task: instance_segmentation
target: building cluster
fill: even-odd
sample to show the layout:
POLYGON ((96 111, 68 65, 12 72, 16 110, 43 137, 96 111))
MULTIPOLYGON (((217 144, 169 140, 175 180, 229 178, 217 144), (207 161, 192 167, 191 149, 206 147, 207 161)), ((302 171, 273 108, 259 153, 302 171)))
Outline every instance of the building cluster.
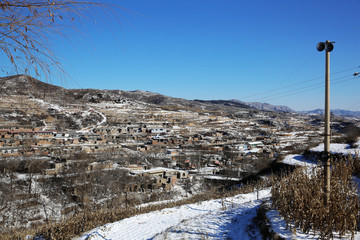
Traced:
MULTIPOLYGON (((45 121, 45 127, 4 125, 0 126, 0 157, 16 157, 45 156, 52 157, 65 156, 70 159, 76 154, 83 153, 96 155, 116 156, 121 152, 136 152, 142 154, 145 158, 156 155, 162 166, 175 169, 192 170, 208 167, 216 167, 220 169, 238 169, 242 164, 244 160, 272 158, 293 148, 319 141, 321 129, 315 124, 311 123, 311 117, 292 114, 286 114, 257 112, 245 117, 229 117, 219 114, 179 110, 175 111, 168 111, 157 108, 153 109, 136 107, 126 108, 120 104, 105 106, 98 104, 93 104, 88 111, 97 112, 103 116, 104 120, 99 124, 91 125, 79 130, 60 130, 52 124, 53 120, 45 121)), ((62 163, 57 163, 55 167, 47 170, 46 174, 54 174, 60 172, 62 163)), ((77 111, 81 107, 69 106, 66 110, 57 111, 57 115, 61 112, 67 114, 72 111, 77 111)), ((107 165, 102 162, 96 167, 92 165, 88 167, 89 172, 107 165)), ((146 168, 147 164, 139 160, 131 163, 146 168)), ((53 107, 49 111, 55 111, 53 107)))

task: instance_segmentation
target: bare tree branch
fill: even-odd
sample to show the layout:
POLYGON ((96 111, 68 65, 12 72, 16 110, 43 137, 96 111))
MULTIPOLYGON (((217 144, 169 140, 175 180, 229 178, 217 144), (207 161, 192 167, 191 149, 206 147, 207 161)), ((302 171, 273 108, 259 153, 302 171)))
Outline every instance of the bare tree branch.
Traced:
POLYGON ((89 12, 97 14, 98 9, 105 11, 110 11, 114 6, 88 0, 0 0, 0 49, 6 57, 13 67, 15 72, 19 73, 34 74, 38 76, 42 73, 47 79, 55 72, 66 75, 66 73, 57 57, 52 51, 50 37, 59 35, 63 37, 65 28, 73 28, 74 23, 79 23, 82 19, 86 18, 89 12))

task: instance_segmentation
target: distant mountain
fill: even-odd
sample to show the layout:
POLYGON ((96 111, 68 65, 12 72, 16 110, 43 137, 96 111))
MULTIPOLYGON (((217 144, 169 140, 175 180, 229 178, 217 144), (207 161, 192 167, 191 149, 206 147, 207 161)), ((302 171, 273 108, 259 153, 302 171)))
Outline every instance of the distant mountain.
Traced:
MULTIPOLYGON (((355 117, 360 117, 360 111, 355 111, 339 109, 333 109, 329 110, 335 115, 338 116, 355 117)), ((323 115, 324 113, 324 109, 314 109, 316 110, 306 111, 301 111, 301 113, 314 114, 323 115)))
POLYGON ((287 112, 293 112, 295 111, 288 107, 287 106, 273 105, 267 103, 253 102, 243 102, 239 100, 235 99, 233 99, 229 101, 240 103, 250 107, 253 108, 265 111, 270 111, 287 112))
POLYGON ((251 107, 261 110, 273 111, 286 112, 293 112, 295 111, 286 106, 278 105, 272 105, 267 103, 251 102, 244 103, 251 107))
POLYGON ((240 101, 226 100, 202 100, 196 99, 192 101, 203 103, 208 103, 213 104, 226 106, 230 107, 245 108, 243 109, 251 108, 251 107, 240 101))
POLYGON ((322 109, 314 109, 316 110, 302 111, 299 112, 309 114, 323 115, 324 114, 324 110, 322 109))

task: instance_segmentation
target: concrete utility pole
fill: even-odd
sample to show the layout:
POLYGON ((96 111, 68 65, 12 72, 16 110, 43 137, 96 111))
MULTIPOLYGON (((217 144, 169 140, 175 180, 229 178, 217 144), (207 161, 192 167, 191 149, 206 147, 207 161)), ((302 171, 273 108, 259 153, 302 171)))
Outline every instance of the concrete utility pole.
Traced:
POLYGON ((317 50, 322 52, 325 48, 326 55, 325 78, 325 117, 324 122, 325 120, 324 141, 324 191, 325 193, 324 202, 327 206, 330 202, 330 189, 331 191, 330 184, 330 156, 329 152, 330 146, 330 93, 330 53, 334 48, 332 43, 336 42, 331 42, 327 40, 326 42, 321 42, 317 44, 317 50))

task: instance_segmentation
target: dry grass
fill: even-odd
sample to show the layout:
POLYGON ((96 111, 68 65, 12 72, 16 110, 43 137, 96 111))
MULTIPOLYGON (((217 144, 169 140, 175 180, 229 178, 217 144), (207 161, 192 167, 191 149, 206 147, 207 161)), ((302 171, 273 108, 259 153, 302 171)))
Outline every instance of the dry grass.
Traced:
POLYGON ((306 233, 312 231, 320 234, 322 239, 327 239, 333 237, 333 232, 337 232, 341 236, 350 233, 354 236, 359 220, 359 212, 360 208, 359 197, 356 185, 352 182, 352 176, 355 168, 358 163, 358 159, 351 156, 339 156, 332 161, 330 205, 324 206, 324 191, 323 168, 314 168, 310 175, 307 169, 303 168, 297 169, 291 174, 283 178, 279 181, 273 183, 272 193, 273 205, 277 208, 288 224, 292 224, 296 228, 306 233))

